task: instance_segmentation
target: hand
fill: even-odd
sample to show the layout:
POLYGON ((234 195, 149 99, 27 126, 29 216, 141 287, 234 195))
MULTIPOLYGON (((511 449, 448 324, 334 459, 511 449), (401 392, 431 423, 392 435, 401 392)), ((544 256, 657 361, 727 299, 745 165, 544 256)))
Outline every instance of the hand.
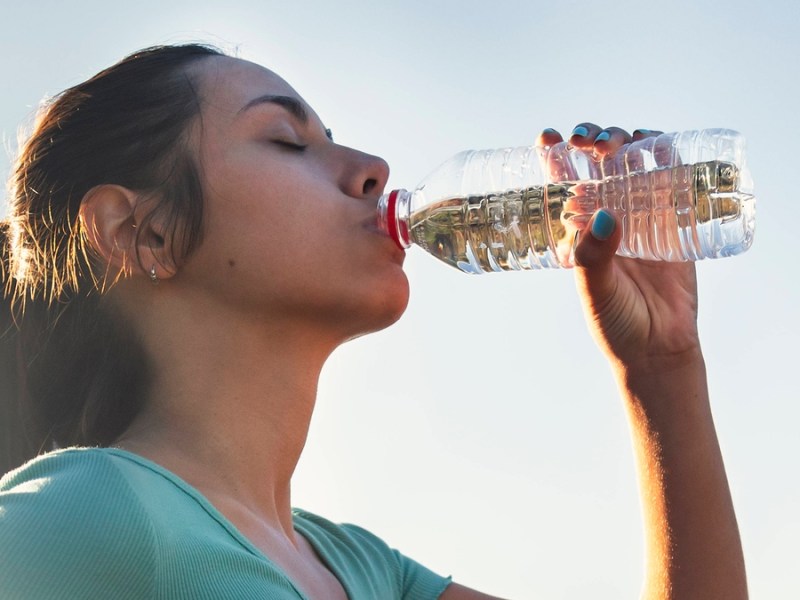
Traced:
MULTIPOLYGON (((575 250, 575 275, 586 319, 593 336, 610 359, 625 369, 664 370, 697 360, 701 356, 697 328, 697 290, 694 263, 658 262, 624 258, 615 254, 621 238, 621 225, 609 211, 597 211, 580 235, 575 250)), ((661 133, 639 129, 632 135, 617 127, 602 129, 593 123, 583 123, 576 127, 569 141, 573 146, 603 155, 614 153, 624 144, 661 133)), ((561 135, 553 130, 545 130, 539 137, 537 145, 541 147, 551 146, 562 141, 561 135)))

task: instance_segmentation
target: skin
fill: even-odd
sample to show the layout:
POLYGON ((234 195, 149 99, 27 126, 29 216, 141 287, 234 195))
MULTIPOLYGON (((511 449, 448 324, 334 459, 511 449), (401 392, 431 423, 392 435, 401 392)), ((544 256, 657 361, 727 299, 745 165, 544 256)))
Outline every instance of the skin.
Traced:
MULTIPOLYGON (((333 143, 319 118, 286 82, 258 65, 231 58, 211 58, 199 64, 203 116, 189 136, 202 168, 207 205, 203 245, 184 263, 175 265, 165 250, 170 243, 155 221, 143 232, 148 203, 133 192, 117 186, 100 186, 85 198, 81 215, 89 240, 108 263, 110 276, 124 275, 106 296, 139 331, 154 370, 151 391, 144 409, 116 445, 156 461, 199 489, 239 530, 286 572, 310 598, 345 599, 343 588, 291 525, 291 478, 305 442, 322 365, 333 350, 348 339, 389 326, 405 311, 409 284, 402 270, 403 253, 375 227, 375 205, 389 174, 383 160, 333 143), (302 106, 308 118, 300 119, 274 96, 290 97, 302 106), (151 266, 161 282, 155 287, 148 279, 151 266), (265 94, 274 98, 242 109, 265 94)), ((702 356, 696 332, 696 289, 693 265, 637 263, 614 256, 619 233, 604 242, 584 233, 576 249, 576 279, 589 326, 614 369, 630 419, 645 510, 648 556, 645 598, 746 598, 743 563, 733 510, 711 418, 702 356)), ((494 598, 454 583, 442 595, 443 600, 494 598)), ((611 139, 594 146, 598 152, 611 152, 631 138, 625 131, 613 128, 611 139)), ((572 142, 590 148, 600 128, 586 123, 591 134, 572 142)), ((541 146, 561 141, 558 132, 541 135, 541 146)))

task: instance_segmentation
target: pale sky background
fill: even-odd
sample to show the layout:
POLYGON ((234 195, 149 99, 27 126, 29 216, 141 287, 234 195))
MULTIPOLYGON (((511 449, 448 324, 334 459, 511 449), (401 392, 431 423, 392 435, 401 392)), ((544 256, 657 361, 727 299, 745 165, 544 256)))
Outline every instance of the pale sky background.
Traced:
MULTIPOLYGON (((800 394, 797 389, 800 288, 797 263, 800 211, 794 180, 798 174, 796 107, 800 93, 800 5, 796 0, 744 1, 452 1, 258 0, 200 1, 0 0, 0 132, 13 150, 18 126, 31 116, 40 100, 84 79, 132 51, 151 44, 192 40, 208 41, 275 70, 293 84, 333 130, 338 141, 385 157, 393 168, 390 187, 410 187, 457 150, 529 144, 544 126, 569 131, 578 122, 669 130, 729 127, 745 133, 759 203, 754 247, 741 257, 699 263, 701 334, 707 360, 714 411, 744 543, 752 598, 800 598, 800 533, 800 394)), ((467 276, 412 248, 406 262, 413 293, 407 313, 395 327, 341 347, 324 371, 309 443, 296 477, 294 504, 334 520, 359 523, 432 569, 487 592, 518 599, 638 598, 643 572, 642 527, 627 425, 608 367, 586 332, 569 271, 467 276)), ((10 160, 2 154, 0 172, 7 176, 10 160)))

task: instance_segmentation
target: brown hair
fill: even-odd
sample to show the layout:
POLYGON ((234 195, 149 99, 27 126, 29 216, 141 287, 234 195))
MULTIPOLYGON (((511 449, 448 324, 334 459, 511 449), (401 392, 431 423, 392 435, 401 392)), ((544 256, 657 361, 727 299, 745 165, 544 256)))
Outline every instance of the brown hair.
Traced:
POLYGON ((166 224, 174 260, 184 260, 202 240, 203 192, 198 168, 186 142, 189 127, 200 111, 198 92, 189 65, 222 52, 202 44, 151 47, 133 54, 95 76, 48 101, 40 111, 33 132, 21 150, 10 179, 11 196, 8 221, 0 225, 0 270, 5 284, 0 317, 0 474, 53 446, 109 444, 125 430, 139 410, 147 389, 147 359, 136 337, 105 299, 92 265, 96 262, 80 225, 79 208, 85 193, 101 184, 118 184, 153 199, 149 217, 166 224))

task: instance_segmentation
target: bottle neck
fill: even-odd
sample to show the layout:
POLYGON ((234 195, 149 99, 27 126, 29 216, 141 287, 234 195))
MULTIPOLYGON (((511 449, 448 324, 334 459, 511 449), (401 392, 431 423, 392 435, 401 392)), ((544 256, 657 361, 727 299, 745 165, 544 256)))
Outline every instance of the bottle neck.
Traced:
POLYGON ((403 251, 410 247, 408 221, 409 223, 411 192, 404 189, 399 189, 383 195, 379 199, 377 208, 378 216, 377 222, 380 229, 388 234, 403 251))

